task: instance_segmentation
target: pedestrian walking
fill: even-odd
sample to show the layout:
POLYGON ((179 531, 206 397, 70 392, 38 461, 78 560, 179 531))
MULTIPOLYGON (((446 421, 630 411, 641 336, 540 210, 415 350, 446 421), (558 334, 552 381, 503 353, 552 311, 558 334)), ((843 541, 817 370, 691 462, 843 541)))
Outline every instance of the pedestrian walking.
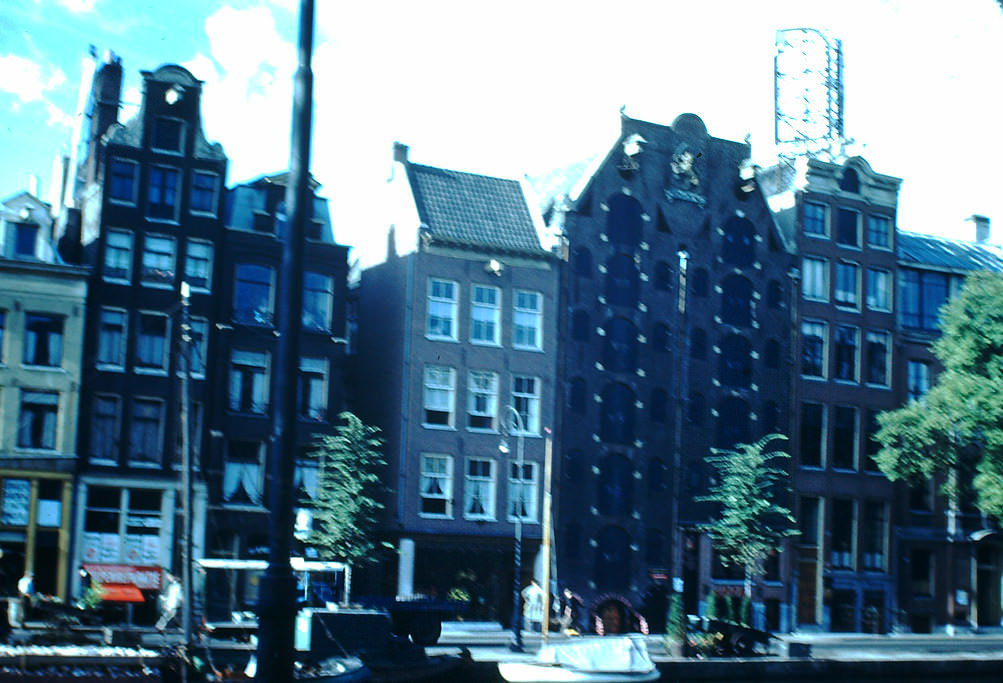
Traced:
POLYGON ((532 579, 530 584, 522 590, 524 628, 538 632, 542 630, 542 623, 544 616, 544 593, 536 579, 532 579))
POLYGON ((35 591, 32 571, 26 571, 17 583, 18 595, 18 606, 16 623, 19 627, 23 627, 28 618, 31 609, 31 605, 35 591))
POLYGON ((180 581, 174 575, 169 572, 165 572, 165 583, 159 598, 161 612, 161 616, 156 623, 156 628, 160 631, 164 631, 169 624, 174 620, 181 605, 182 599, 182 593, 180 581))

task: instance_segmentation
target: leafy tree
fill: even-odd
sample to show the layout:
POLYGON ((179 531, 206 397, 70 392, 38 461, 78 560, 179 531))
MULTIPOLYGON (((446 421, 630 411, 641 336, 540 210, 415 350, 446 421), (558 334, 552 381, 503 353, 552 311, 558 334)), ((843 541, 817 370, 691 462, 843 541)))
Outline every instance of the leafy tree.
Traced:
POLYGON ((383 441, 378 435, 380 429, 364 424, 355 414, 345 411, 338 416, 341 421, 336 434, 323 436, 310 454, 318 460, 317 497, 310 505, 313 515, 313 525, 306 542, 316 549, 322 558, 342 560, 352 563, 374 560, 373 551, 377 546, 372 535, 379 511, 384 507, 378 499, 381 489, 378 469, 385 464, 381 452, 383 441))
POLYGON ((707 595, 706 606, 704 615, 708 622, 711 621, 716 620, 718 616, 718 597, 716 593, 711 590, 707 595))
POLYGON ((666 637, 670 640, 679 643, 686 641, 687 627, 687 620, 680 593, 674 593, 670 599, 669 610, 667 616, 666 637))
POLYGON ((876 436, 882 447, 875 459, 880 469, 892 480, 904 480, 914 484, 933 479, 944 480, 943 492, 956 512, 960 496, 967 487, 974 488, 980 509, 1003 521, 1003 276, 992 273, 974 273, 969 275, 961 292, 941 309, 941 336, 933 345, 934 353, 944 367, 935 384, 922 399, 911 401, 901 408, 879 415, 880 428, 876 436))
POLYGON ((697 500, 717 503, 720 507, 719 516, 708 525, 707 530, 725 566, 738 565, 745 570, 745 595, 751 596, 752 578, 761 574, 763 561, 771 551, 779 549, 784 538, 797 533, 792 527, 794 519, 789 509, 777 500, 778 494, 785 490, 786 469, 770 465, 773 461, 790 457, 787 453, 778 450, 769 452, 766 448, 776 441, 786 441, 787 437, 779 434, 769 434, 753 444, 738 444, 732 449, 711 449, 712 455, 706 458, 718 471, 719 479, 706 496, 700 496, 697 500))

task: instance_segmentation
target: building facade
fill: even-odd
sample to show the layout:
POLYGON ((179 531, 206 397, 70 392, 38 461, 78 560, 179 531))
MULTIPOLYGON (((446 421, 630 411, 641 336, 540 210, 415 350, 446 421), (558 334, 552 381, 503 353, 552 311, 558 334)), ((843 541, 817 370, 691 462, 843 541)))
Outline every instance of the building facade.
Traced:
POLYGON ((50 207, 25 191, 5 201, 0 210, 0 418, 0 594, 15 595, 17 581, 26 570, 34 573, 37 592, 65 599, 70 595, 66 580, 70 567, 72 480, 77 464, 77 419, 83 371, 84 316, 88 279, 88 269, 64 263, 52 245, 50 207))
POLYGON ((387 260, 363 271, 358 295, 360 377, 367 389, 357 392, 365 415, 385 432, 388 498, 383 532, 398 548, 397 575, 386 574, 379 589, 390 593, 446 596, 453 587, 467 590, 482 618, 506 618, 511 604, 514 523, 517 514, 522 521, 524 583, 528 583, 541 534, 545 437, 555 422, 559 258, 541 246, 542 222, 535 220, 519 182, 424 166, 408 161, 406 146, 397 144, 391 188, 399 213, 389 234, 387 260), (498 448, 505 437, 508 454, 498 448))

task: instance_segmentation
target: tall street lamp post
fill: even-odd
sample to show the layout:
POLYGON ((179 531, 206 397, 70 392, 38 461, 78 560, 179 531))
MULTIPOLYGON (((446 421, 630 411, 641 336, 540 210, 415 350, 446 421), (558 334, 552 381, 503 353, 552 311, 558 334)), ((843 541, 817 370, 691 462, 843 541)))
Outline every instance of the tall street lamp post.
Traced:
MULTIPOLYGON (((514 512, 515 522, 513 597, 512 628, 514 639, 510 646, 511 650, 521 653, 524 649, 521 628, 520 598, 521 582, 522 526, 522 499, 523 491, 520 484, 518 497, 514 512)), ((508 438, 513 432, 513 426, 517 438, 516 467, 521 481, 523 475, 524 465, 524 436, 525 430, 521 414, 513 406, 506 406, 506 419, 501 420, 502 424, 502 437, 498 447, 500 452, 506 455, 510 453, 508 438)))

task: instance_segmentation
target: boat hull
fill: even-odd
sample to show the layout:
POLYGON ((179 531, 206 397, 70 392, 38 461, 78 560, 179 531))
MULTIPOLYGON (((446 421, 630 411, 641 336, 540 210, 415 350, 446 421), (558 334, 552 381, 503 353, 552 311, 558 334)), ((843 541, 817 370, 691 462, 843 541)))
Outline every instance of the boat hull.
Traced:
POLYGON ((655 669, 649 672, 635 673, 600 672, 581 671, 559 666, 543 665, 530 663, 512 662, 502 662, 497 665, 502 678, 511 683, 576 683, 580 682, 597 683, 630 683, 644 681, 656 681, 660 675, 659 671, 655 669))

